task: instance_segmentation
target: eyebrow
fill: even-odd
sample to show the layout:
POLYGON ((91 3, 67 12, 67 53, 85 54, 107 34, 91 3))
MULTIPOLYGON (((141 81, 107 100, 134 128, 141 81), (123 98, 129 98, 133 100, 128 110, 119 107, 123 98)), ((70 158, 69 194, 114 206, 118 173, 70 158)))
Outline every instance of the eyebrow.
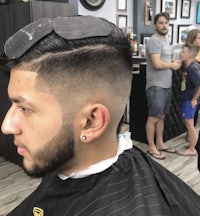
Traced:
POLYGON ((32 106, 33 106, 32 103, 31 103, 28 101, 23 97, 19 96, 20 97, 9 97, 9 98, 11 102, 19 104, 20 103, 24 102, 29 105, 32 106))
POLYGON ((10 101, 12 102, 19 103, 24 101, 25 99, 23 97, 19 96, 20 97, 9 97, 10 101))

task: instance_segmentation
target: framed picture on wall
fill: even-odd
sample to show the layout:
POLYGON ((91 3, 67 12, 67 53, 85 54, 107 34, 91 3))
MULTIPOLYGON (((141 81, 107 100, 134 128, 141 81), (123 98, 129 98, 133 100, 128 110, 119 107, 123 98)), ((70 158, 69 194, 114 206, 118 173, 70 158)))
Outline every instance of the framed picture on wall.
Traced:
POLYGON ((186 38, 188 33, 188 26, 191 26, 189 25, 178 25, 178 30, 177 43, 185 43, 186 38))
POLYGON ((105 2, 105 0, 94 0, 96 1, 92 0, 80 0, 81 3, 86 9, 94 11, 97 10, 102 7, 105 2))
POLYGON ((182 0, 181 13, 181 17, 184 18, 190 18, 191 3, 191 0, 182 0))
POLYGON ((200 0, 197 5, 197 10, 196 19, 196 23, 199 24, 200 24, 200 0))
POLYGON ((141 33, 141 44, 146 45, 148 41, 153 34, 154 33, 141 33))
POLYGON ((173 29, 174 25, 173 24, 169 24, 169 28, 168 33, 170 44, 174 43, 173 42, 173 29))
POLYGON ((170 17, 170 19, 176 19, 177 15, 177 0, 161 0, 161 12, 165 12, 169 13, 170 17))
POLYGON ((117 15, 117 26, 120 28, 125 32, 127 31, 127 15, 117 15))
POLYGON ((120 11, 126 11, 127 9, 127 0, 116 0, 117 6, 117 10, 120 11))

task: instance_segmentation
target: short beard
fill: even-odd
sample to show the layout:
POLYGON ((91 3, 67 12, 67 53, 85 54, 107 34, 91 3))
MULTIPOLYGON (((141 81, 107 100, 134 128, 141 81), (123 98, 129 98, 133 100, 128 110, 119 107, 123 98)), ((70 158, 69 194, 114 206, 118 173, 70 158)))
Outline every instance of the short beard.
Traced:
POLYGON ((33 177, 43 177, 49 173, 50 173, 57 170, 70 160, 74 155, 74 142, 73 133, 71 127, 64 126, 59 132, 52 140, 45 144, 43 148, 38 151, 34 156, 36 162, 33 165, 29 170, 24 167, 25 172, 30 176, 33 177))
POLYGON ((163 31, 158 31, 157 29, 158 34, 164 36, 168 34, 168 30, 166 33, 161 32, 163 31))

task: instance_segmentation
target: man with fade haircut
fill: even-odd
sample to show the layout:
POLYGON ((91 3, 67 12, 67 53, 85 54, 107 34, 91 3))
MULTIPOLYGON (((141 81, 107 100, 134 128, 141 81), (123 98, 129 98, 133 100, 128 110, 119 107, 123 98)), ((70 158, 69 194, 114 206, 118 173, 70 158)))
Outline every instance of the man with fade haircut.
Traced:
POLYGON ((180 179, 154 161, 144 153, 132 145, 129 133, 119 134, 121 121, 131 90, 132 68, 132 56, 129 42, 123 31, 104 19, 90 16, 76 16, 72 17, 60 17, 53 19, 44 18, 30 24, 17 32, 6 41, 4 49, 5 53, 0 62, 1 66, 10 68, 10 76, 8 92, 12 104, 6 115, 2 125, 2 131, 6 134, 13 134, 18 153, 23 157, 24 170, 32 177, 44 177, 39 187, 8 215, 11 216, 33 215, 54 216, 104 216, 120 216, 124 215, 149 216, 169 216, 176 215, 195 216, 200 215, 200 197, 180 179))

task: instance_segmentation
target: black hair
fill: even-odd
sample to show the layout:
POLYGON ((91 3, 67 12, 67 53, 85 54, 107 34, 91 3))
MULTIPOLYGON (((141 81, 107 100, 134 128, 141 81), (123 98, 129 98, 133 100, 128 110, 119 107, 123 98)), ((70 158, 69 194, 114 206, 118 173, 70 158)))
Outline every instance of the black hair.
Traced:
MULTIPOLYGON (((72 40, 65 39, 56 34, 54 31, 42 38, 20 57, 15 59, 8 59, 7 66, 11 69, 13 67, 38 73, 38 80, 45 81, 55 94, 58 99, 63 102, 68 96, 73 94, 72 98, 80 97, 80 91, 91 92, 91 95, 98 88, 97 94, 101 95, 101 89, 109 90, 106 92, 111 92, 114 105, 117 100, 115 109, 120 110, 119 115, 121 115, 128 99, 130 94, 132 74, 132 56, 130 44, 125 34, 121 29, 110 23, 112 30, 108 36, 98 36, 72 40)), ((4 60, 0 60, 0 65, 5 62, 4 60)), ((39 82, 38 86, 42 86, 39 82)))
POLYGON ((156 24, 159 18, 163 16, 164 17, 166 18, 169 23, 170 14, 169 16, 169 13, 165 12, 161 12, 161 13, 156 14, 154 18, 154 26, 156 24))

